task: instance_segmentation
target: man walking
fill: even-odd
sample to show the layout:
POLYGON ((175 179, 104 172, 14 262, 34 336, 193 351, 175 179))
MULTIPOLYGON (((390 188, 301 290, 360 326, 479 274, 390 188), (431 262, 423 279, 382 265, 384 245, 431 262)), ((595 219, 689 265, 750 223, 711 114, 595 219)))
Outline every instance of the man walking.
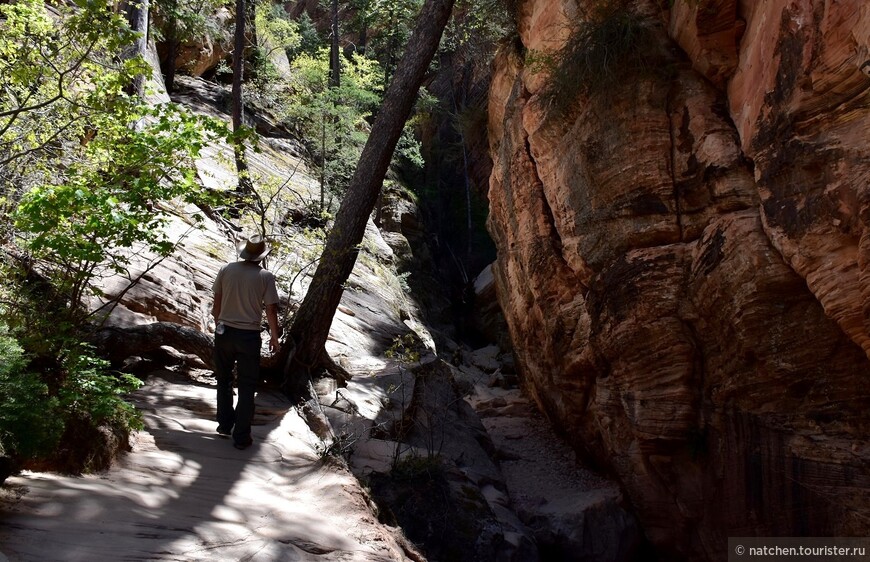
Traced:
POLYGON ((238 246, 240 261, 230 263, 221 268, 213 284, 214 298, 212 313, 216 323, 214 360, 217 383, 217 433, 224 435, 232 435, 234 447, 244 449, 252 445, 251 422, 254 412, 254 397, 259 374, 262 316, 265 305, 270 335, 269 349, 273 352, 279 349, 277 312, 279 302, 274 275, 261 267, 260 263, 271 250, 260 235, 255 235, 238 246), (237 366, 238 401, 234 410, 233 405, 233 365, 237 366))

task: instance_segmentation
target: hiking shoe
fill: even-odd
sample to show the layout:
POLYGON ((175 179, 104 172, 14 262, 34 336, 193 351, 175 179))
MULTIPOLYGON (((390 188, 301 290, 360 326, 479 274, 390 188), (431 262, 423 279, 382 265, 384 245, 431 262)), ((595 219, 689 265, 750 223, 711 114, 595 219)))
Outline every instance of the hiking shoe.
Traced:
POLYGON ((216 430, 217 433, 222 436, 227 436, 231 435, 232 430, 232 426, 225 426, 219 425, 216 430))
POLYGON ((244 441, 238 442, 234 442, 233 445, 236 449, 242 450, 246 449, 251 446, 253 442, 252 438, 248 437, 248 439, 244 441))

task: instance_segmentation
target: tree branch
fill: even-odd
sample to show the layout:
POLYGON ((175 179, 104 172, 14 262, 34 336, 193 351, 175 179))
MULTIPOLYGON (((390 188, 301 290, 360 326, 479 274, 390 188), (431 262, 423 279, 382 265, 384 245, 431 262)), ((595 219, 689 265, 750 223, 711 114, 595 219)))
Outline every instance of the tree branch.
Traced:
POLYGON ((0 111, 0 118, 12 116, 14 120, 22 113, 38 110, 54 103, 60 99, 64 99, 64 80, 66 75, 78 69, 84 62, 90 54, 97 43, 97 39, 95 38, 76 62, 71 66, 58 74, 58 93, 51 98, 31 106, 21 107, 5 111, 0 111))
POLYGON ((144 354, 155 351, 162 346, 169 346, 182 352, 194 355, 210 370, 214 367, 212 355, 214 346, 214 342, 212 337, 196 329, 170 322, 159 322, 151 324, 126 328, 110 327, 100 329, 94 336, 94 342, 108 357, 112 362, 118 364, 131 356, 144 354))

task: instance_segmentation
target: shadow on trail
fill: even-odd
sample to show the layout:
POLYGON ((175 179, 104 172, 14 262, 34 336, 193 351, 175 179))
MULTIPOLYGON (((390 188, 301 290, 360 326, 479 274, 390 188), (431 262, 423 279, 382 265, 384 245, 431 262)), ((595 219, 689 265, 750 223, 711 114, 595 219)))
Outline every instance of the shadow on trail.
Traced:
POLYGON ((113 470, 94 476, 76 478, 45 474, 32 474, 12 479, 12 486, 25 486, 29 489, 18 504, 3 505, 0 552, 15 560, 244 560, 303 560, 341 550, 360 550, 360 544, 351 538, 328 504, 340 501, 346 478, 326 469, 305 440, 307 428, 282 396, 268 390, 258 393, 253 433, 254 445, 245 451, 235 450, 231 440, 214 434, 214 387, 194 382, 179 374, 163 371, 153 374, 135 400, 145 415, 147 431, 137 435, 138 444, 113 470))

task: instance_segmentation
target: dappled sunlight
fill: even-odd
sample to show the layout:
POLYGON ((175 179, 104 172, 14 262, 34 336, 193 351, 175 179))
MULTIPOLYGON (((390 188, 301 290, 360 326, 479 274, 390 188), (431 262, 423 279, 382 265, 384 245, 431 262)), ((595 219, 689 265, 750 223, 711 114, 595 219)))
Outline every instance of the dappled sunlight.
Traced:
POLYGON ((281 396, 267 391, 258 394, 257 403, 266 414, 255 418, 253 428, 254 445, 243 452, 231 447, 232 440, 215 435, 212 418, 202 419, 199 412, 210 409, 215 388, 191 383, 180 374, 163 372, 154 374, 135 399, 151 410, 145 417, 147 429, 132 438, 134 448, 115 469, 102 474, 74 477, 29 472, 9 479, 10 487, 28 491, 20 500, 6 498, 10 508, 3 511, 0 539, 3 554, 23 559, 51 559, 64 552, 64 560, 112 559, 111 551, 147 558, 169 552, 181 559, 206 559, 219 548, 221 559, 304 560, 316 555, 343 551, 342 559, 370 560, 376 551, 397 548, 378 526, 351 473, 322 461, 315 451, 317 439, 305 423, 281 396), (102 537, 112 535, 111 548, 102 537), (379 537, 372 546, 365 543, 372 537, 379 537))

